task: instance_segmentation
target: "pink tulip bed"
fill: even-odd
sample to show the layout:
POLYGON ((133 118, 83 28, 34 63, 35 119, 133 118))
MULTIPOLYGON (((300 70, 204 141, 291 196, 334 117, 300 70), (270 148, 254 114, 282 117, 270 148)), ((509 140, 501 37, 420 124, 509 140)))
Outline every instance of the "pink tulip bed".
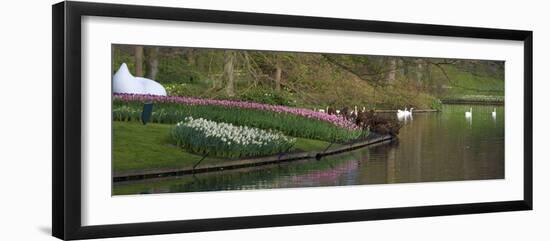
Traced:
POLYGON ((151 121, 155 123, 175 124, 180 122, 187 117, 202 118, 213 121, 228 123, 239 126, 246 126, 269 130, 277 130, 288 136, 299 137, 326 141, 345 142, 355 139, 366 133, 353 123, 341 117, 313 111, 308 109, 256 103, 244 101, 232 100, 204 99, 191 97, 113 94, 113 120, 118 121, 139 121, 143 103, 154 102, 151 121))
POLYGON ((315 111, 308 109, 273 105, 250 102, 245 101, 229 100, 207 99, 197 98, 193 97, 173 96, 140 95, 132 94, 118 94, 114 93, 114 100, 119 100, 123 102, 143 102, 166 103, 173 103, 185 105, 201 105, 220 106, 234 108, 252 109, 259 110, 270 111, 278 113, 285 113, 328 122, 340 127, 352 130, 358 129, 358 126, 351 122, 339 116, 329 114, 315 111))

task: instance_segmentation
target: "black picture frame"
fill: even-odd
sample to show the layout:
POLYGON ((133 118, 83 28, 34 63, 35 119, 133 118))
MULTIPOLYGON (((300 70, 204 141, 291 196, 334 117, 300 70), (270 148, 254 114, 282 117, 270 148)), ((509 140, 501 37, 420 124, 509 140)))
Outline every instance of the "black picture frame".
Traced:
POLYGON ((159 234, 284 226, 390 219, 511 211, 532 210, 533 199, 532 184, 532 80, 533 53, 532 31, 466 27, 390 22, 283 15, 145 6, 79 2, 62 2, 52 6, 53 42, 52 47, 53 77, 53 117, 52 124, 53 159, 52 235, 64 240, 159 234), (490 39, 523 41, 524 45, 524 192, 522 200, 444 205, 323 212, 189 220, 181 220, 143 223, 138 220, 134 223, 92 226, 82 226, 81 221, 81 127, 81 20, 82 16, 93 16, 221 23, 337 30, 364 31, 369 32, 490 39))

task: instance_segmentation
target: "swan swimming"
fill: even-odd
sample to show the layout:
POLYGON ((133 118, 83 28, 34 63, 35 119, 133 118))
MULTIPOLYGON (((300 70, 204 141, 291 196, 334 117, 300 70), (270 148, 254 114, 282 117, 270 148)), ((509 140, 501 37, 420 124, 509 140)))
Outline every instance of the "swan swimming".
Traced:
POLYGON ((398 110, 397 112, 397 116, 398 120, 401 120, 406 122, 413 119, 412 113, 414 108, 412 108, 409 110, 408 111, 406 107, 404 110, 398 110))
POLYGON ((400 116, 405 116, 407 111, 407 108, 403 108, 405 109, 403 110, 398 109, 397 111, 397 115, 400 116))
POLYGON ((467 118, 471 118, 472 116, 472 109, 470 106, 470 110, 465 112, 465 117, 467 118))
POLYGON ((405 117, 406 117, 407 108, 406 108, 403 110, 398 109, 397 112, 397 117, 400 119, 404 118, 405 117))
POLYGON ((409 110, 408 111, 406 107, 404 110, 399 110, 398 108, 397 113, 397 117, 401 119, 404 118, 412 117, 412 112, 414 108, 412 108, 409 110))
POLYGON ((494 108, 494 109, 491 114, 492 114, 492 118, 496 118, 496 108, 494 108))

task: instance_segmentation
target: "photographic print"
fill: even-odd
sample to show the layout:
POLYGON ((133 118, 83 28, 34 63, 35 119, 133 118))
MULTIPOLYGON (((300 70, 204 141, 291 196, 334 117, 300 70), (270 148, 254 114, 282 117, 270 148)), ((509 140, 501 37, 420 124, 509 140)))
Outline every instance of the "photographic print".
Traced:
POLYGON ((112 151, 113 195, 309 187, 499 179, 504 177, 504 61, 317 53, 150 46, 113 44, 112 49, 112 151))
POLYGON ((52 235, 64 240, 241 229, 528 210, 533 210, 532 145, 533 31, 410 23, 151 6, 92 3, 67 1, 52 6, 52 235))

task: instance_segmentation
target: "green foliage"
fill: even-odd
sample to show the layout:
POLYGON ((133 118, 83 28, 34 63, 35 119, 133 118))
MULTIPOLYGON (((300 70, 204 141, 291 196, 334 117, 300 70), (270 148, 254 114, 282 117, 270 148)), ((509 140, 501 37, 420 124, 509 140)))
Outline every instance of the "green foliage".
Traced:
MULTIPOLYGON (((280 131, 288 136, 300 137, 319 140, 341 142, 349 141, 357 138, 361 135, 361 131, 357 131, 341 128, 327 122, 289 114, 279 113, 250 109, 232 108, 217 106, 191 105, 185 105, 166 103, 156 103, 153 108, 151 122, 155 123, 174 124, 184 120, 187 117, 202 118, 218 122, 223 122, 241 126, 249 126, 267 130, 271 129, 280 131)), ((114 101, 113 106, 113 119, 116 121, 140 121, 140 116, 143 105, 137 102, 129 103, 114 101)))
MULTIPOLYGON (((203 97, 221 99, 237 99, 263 103, 311 108, 323 108, 330 106, 338 109, 356 106, 380 109, 393 109, 407 106, 422 109, 437 107, 436 98, 445 99, 471 95, 504 96, 504 66, 502 61, 433 59, 427 58, 354 55, 257 51, 236 51, 236 59, 234 65, 234 95, 228 95, 225 90, 228 84, 223 80, 224 60, 224 49, 212 49, 161 47, 158 56, 158 73, 155 80, 166 86, 170 95, 203 97), (278 66, 281 70, 281 91, 275 92, 274 73, 278 66), (390 82, 388 72, 393 69, 394 76, 390 82)), ((115 45, 113 49, 113 71, 117 70, 121 63, 126 62, 132 74, 135 68, 134 47, 127 45, 115 45)), ((148 60, 145 54, 144 63, 148 60)))
POLYGON ((238 99, 248 101, 267 104, 275 105, 294 106, 295 101, 290 98, 292 98, 290 94, 282 91, 278 92, 273 90, 258 89, 255 89, 245 92, 238 96, 238 99))
POLYGON ((431 109, 440 110, 442 109, 443 104, 441 100, 439 99, 435 99, 432 101, 431 108, 431 109))
POLYGON ((394 88, 383 91, 379 91, 377 99, 376 108, 379 109, 402 109, 406 107, 408 108, 425 109, 437 107, 437 103, 438 99, 430 95, 420 92, 416 91, 410 91, 402 89, 398 89, 394 88))
POLYGON ((185 60, 183 56, 179 55, 177 56, 167 56, 159 59, 159 72, 155 79, 162 83, 181 83, 179 84, 188 83, 196 83, 205 78, 205 76, 198 71, 193 67, 188 64, 185 60))
POLYGON ((207 81, 203 81, 203 82, 191 84, 189 83, 171 83, 163 84, 169 96, 185 96, 204 97, 208 97, 212 96, 210 95, 204 90, 208 88, 207 85, 211 82, 207 81))
POLYGON ((127 51, 123 51, 121 48, 113 47, 113 55, 111 65, 112 63, 112 74, 116 73, 116 72, 122 64, 122 63, 126 63, 131 72, 134 73, 135 65, 135 60, 134 56, 127 51))

